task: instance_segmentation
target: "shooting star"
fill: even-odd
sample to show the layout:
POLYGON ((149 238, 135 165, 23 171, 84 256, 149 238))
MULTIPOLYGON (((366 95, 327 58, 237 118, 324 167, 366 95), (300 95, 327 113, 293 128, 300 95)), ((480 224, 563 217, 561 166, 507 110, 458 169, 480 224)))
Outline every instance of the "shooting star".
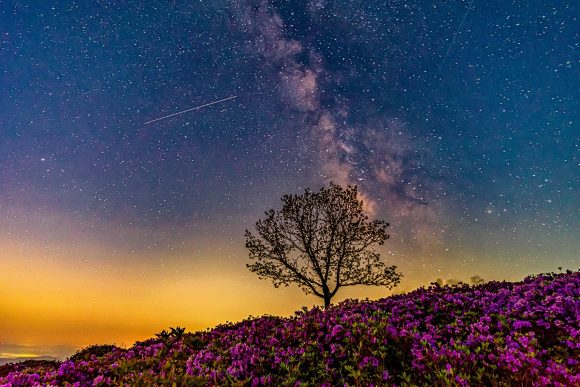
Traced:
POLYGON ((165 116, 151 120, 148 121, 144 123, 146 125, 155 122, 159 121, 179 115, 195 110, 198 110, 202 108, 220 103, 221 103, 237 98, 237 96, 231 96, 226 98, 208 103, 188 109, 181 111, 165 116))
POLYGON ((467 9, 455 33, 452 38, 452 40, 449 46, 443 59, 439 65, 438 67, 438 71, 440 74, 443 65, 445 62, 455 42, 457 36, 460 32, 462 28, 467 16, 471 9, 473 5, 475 0, 471 0, 467 9))

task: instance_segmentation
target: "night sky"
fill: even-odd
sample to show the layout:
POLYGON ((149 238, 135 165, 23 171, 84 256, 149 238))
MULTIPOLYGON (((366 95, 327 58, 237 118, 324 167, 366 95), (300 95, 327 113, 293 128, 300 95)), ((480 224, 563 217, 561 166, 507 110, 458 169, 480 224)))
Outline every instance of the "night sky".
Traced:
MULTIPOLYGON (((396 291, 407 291, 440 278, 466 280, 475 275, 490 279, 518 280, 531 273, 578 268, 580 245, 579 114, 578 7, 573 0, 479 1, 348 0, 276 1, 88 1, 30 2, 10 0, 0 3, 0 295, 0 359, 34 355, 63 357, 81 346, 97 343, 131 344, 177 324, 195 330, 264 313, 286 315, 303 306, 321 303, 294 288, 276 289, 247 270, 243 233, 270 208, 279 208, 281 195, 322 187, 330 182, 358 185, 368 213, 391 223, 390 238, 381 251, 385 262, 396 264, 405 277, 396 291), (235 98, 154 122, 146 122, 229 97, 235 98)), ((380 298, 391 293, 379 288, 359 288, 336 296, 380 298)))

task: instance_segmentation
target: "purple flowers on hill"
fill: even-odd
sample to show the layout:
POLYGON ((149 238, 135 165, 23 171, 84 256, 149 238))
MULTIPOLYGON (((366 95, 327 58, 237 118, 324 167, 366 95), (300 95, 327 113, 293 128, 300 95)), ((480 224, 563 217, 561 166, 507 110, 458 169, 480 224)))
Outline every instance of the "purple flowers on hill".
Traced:
POLYGON ((51 367, 12 367, 7 374, 0 366, 0 385, 90 385, 99 386, 125 384, 230 385, 239 384, 255 386, 268 385, 459 385, 580 385, 580 271, 563 274, 545 274, 527 278, 520 283, 492 282, 476 286, 432 287, 375 301, 347 301, 327 310, 316 309, 298 312, 291 319, 267 316, 219 326, 209 331, 160 337, 137 343, 130 350, 114 349, 101 356, 92 355, 89 359, 62 362, 51 367))

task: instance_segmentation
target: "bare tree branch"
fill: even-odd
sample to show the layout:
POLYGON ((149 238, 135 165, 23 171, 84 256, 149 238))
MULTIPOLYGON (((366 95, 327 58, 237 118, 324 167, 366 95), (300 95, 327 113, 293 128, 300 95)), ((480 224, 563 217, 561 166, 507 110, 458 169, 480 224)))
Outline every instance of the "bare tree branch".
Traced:
POLYGON ((364 214, 362 201, 358 200, 357 186, 349 186, 345 189, 331 182, 330 188, 323 188, 315 194, 308 189, 301 195, 283 195, 282 200, 283 206, 280 211, 270 210, 265 213, 265 218, 256 222, 257 237, 246 229, 245 237, 251 263, 245 266, 258 275, 260 279, 271 279, 275 287, 297 284, 304 292, 323 298, 326 308, 341 287, 360 285, 385 286, 390 289, 399 283, 402 274, 396 272, 396 266, 387 266, 380 259, 380 255, 372 248, 376 245, 382 245, 389 236, 386 231, 389 224, 381 220, 371 220, 364 214))

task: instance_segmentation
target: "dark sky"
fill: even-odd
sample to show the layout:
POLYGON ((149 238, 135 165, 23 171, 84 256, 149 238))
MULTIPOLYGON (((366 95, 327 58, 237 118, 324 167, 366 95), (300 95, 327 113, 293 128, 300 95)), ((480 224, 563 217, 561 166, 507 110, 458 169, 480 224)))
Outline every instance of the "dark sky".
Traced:
MULTIPOLYGON (((351 1, 85 1, 29 2, 9 0, 0 4, 0 224, 1 238, 23 245, 49 246, 56 239, 62 256, 83 237, 102 248, 86 261, 119 253, 124 264, 137 262, 147 250, 161 265, 171 261, 174 248, 203 241, 230 247, 231 253, 211 258, 244 269, 243 233, 269 208, 276 207, 282 194, 319 188, 330 181, 358 185, 371 213, 390 222, 392 238, 384 254, 400 264, 407 279, 480 273, 488 277, 577 267, 580 244, 578 157, 579 135, 578 7, 575 1, 351 1), (234 99, 148 124, 151 120, 235 95, 234 99)), ((16 263, 16 252, 3 251, 16 263)))

